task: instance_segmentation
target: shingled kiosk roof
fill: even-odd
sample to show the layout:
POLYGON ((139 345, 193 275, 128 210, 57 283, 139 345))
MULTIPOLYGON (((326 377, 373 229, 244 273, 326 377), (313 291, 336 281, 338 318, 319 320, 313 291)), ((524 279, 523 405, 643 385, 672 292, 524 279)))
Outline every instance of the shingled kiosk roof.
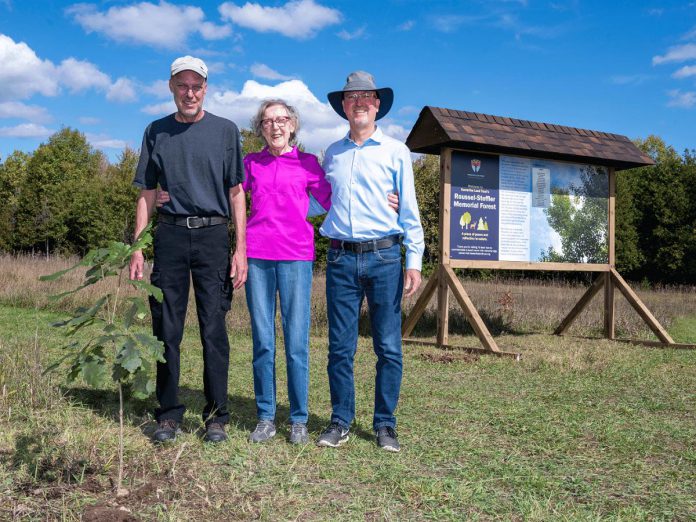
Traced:
POLYGON ((639 149, 626 136, 564 126, 470 112, 425 106, 405 142, 412 152, 439 154, 441 147, 447 147, 485 152, 511 154, 594 164, 608 166, 620 170, 654 164, 653 160, 639 149))

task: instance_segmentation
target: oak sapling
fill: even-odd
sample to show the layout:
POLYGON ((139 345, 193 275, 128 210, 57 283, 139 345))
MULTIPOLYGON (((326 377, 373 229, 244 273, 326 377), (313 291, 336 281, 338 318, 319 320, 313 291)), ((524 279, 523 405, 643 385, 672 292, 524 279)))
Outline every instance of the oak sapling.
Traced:
POLYGON ((155 371, 157 362, 164 362, 164 345, 155 337, 149 333, 135 332, 132 328, 137 320, 144 320, 149 312, 145 297, 139 296, 124 298, 128 305, 121 317, 116 314, 123 299, 121 295, 123 284, 128 284, 158 301, 162 302, 162 293, 160 289, 144 281, 130 280, 127 275, 130 257, 135 251, 144 249, 152 242, 151 227, 150 223, 132 245, 114 241, 110 242, 107 247, 92 249, 75 266, 38 278, 43 281, 53 281, 80 267, 87 268, 82 283, 75 288, 59 294, 51 296, 51 300, 59 300, 107 278, 116 278, 115 289, 101 295, 92 306, 79 307, 74 310, 69 318, 53 323, 52 327, 61 328, 70 342, 63 347, 67 352, 43 372, 56 371, 65 364, 69 365, 67 380, 72 382, 80 378, 90 386, 97 388, 105 383, 109 374, 118 389, 119 399, 119 464, 117 484, 117 496, 129 493, 122 488, 123 468, 123 419, 124 387, 134 398, 145 399, 155 391, 155 371))

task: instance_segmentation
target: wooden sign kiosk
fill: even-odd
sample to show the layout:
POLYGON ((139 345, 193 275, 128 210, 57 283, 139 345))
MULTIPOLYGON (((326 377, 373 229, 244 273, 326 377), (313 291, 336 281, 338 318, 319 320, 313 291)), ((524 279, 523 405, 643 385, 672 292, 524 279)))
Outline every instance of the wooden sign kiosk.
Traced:
MULTIPOLYGON (((423 343, 408 337, 437 289, 437 346, 448 347, 449 293, 450 288, 484 348, 467 349, 519 358, 519 354, 501 351, 452 268, 572 271, 598 272, 596 279, 554 332, 559 335, 564 333, 579 314, 600 290, 604 288, 604 335, 610 339, 615 339, 614 301, 616 288, 621 292, 661 342, 648 344, 675 344, 670 336, 615 269, 615 179, 616 171, 655 164, 625 136, 563 126, 425 106, 405 142, 412 152, 440 155, 440 205, 439 266, 424 288, 402 328, 404 342, 423 343), (485 161, 527 162, 553 162, 562 169, 564 165, 594 166, 609 179, 604 197, 607 201, 606 258, 599 262, 543 262, 512 260, 461 259, 453 255, 454 247, 451 243, 451 228, 460 226, 466 235, 472 219, 469 211, 455 223, 453 200, 456 206, 460 201, 452 199, 453 156, 461 169, 465 158, 468 176, 485 166, 485 161)), ((489 223, 481 216, 477 228, 489 231, 489 223)), ((491 201, 490 197, 464 194, 459 197, 491 201)), ((538 175, 549 177, 548 169, 538 168, 538 175)), ((480 247, 473 245, 473 253, 478 256, 480 247)), ((498 199, 499 210, 505 205, 498 199)), ((486 253, 483 249, 480 254, 485 258, 486 253)))

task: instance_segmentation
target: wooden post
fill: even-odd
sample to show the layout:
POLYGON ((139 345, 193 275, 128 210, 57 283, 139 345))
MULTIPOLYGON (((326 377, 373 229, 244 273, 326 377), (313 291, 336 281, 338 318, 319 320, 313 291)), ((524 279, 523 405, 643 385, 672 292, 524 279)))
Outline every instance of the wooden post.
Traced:
POLYGON ((608 263, 610 267, 615 268, 615 213, 616 191, 616 176, 614 168, 608 168, 608 175, 609 188, 608 199, 608 263))
POLYGON ((615 339, 615 309, 614 286, 611 277, 611 273, 607 272, 602 276, 604 279, 604 333, 606 338, 611 339, 615 339))
MULTIPOLYGON (((616 193, 615 172, 615 168, 608 168, 608 235, 607 239, 608 255, 608 263, 611 269, 615 268, 615 205, 616 193)), ((610 271, 604 275, 605 280, 604 285, 604 331, 606 339, 615 339, 615 297, 614 286, 610 271)))
MULTIPOLYGON (((448 334, 449 312, 449 289, 446 278, 439 274, 438 295, 437 333, 437 344, 441 346, 448 344, 449 340, 448 334)), ((444 270, 440 266, 439 271, 444 270)))
POLYGON ((444 267, 449 266, 450 258, 450 218, 451 176, 452 150, 448 148, 443 148, 440 155, 440 210, 439 214, 440 236, 440 258, 438 296, 437 339, 437 345, 448 345, 449 317, 449 293, 447 279, 443 273, 444 267))

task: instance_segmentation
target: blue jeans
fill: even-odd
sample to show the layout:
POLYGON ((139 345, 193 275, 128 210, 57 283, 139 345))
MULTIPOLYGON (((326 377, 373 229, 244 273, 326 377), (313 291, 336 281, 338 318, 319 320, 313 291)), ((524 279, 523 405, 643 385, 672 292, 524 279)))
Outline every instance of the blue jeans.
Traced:
POLYGON ((367 298, 375 354, 377 355, 373 425, 374 430, 384 426, 396 427, 395 411, 399 398, 402 373, 401 324, 401 301, 403 290, 403 277, 400 244, 388 248, 358 254, 339 249, 330 249, 327 258, 326 294, 329 329, 329 353, 327 369, 331 394, 332 410, 331 421, 349 429, 355 415, 355 400, 353 364, 357 347, 359 314, 363 298, 367 298))
POLYGON ((254 390, 259 420, 274 420, 276 412, 275 345, 276 294, 279 294, 286 359, 291 423, 306 423, 308 415, 309 351, 310 302, 312 280, 312 261, 276 261, 248 258, 248 276, 246 284, 246 296, 252 324, 254 390))

